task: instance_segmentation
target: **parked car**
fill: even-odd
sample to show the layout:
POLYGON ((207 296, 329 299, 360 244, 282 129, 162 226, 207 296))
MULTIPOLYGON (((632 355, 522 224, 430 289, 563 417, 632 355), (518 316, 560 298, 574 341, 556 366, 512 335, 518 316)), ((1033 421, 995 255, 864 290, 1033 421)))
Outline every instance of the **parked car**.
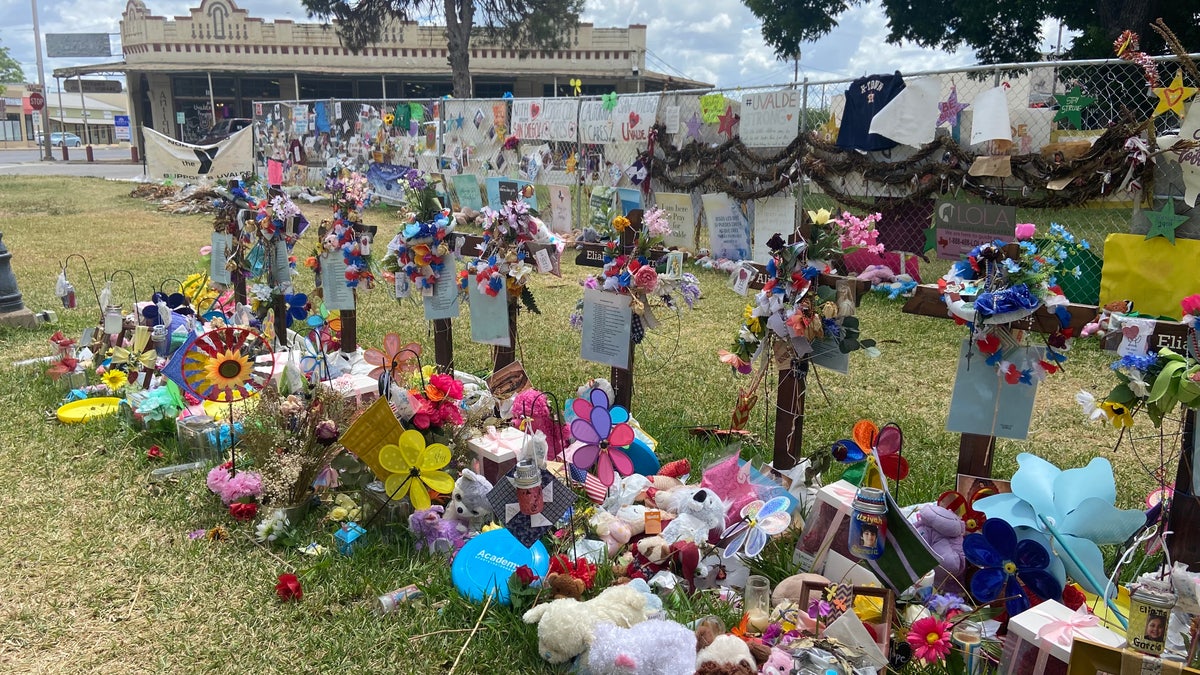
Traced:
POLYGON ((253 125, 254 120, 245 118, 229 118, 220 120, 209 130, 207 134, 196 142, 197 145, 209 145, 214 144, 224 139, 245 128, 253 125))
MULTIPOLYGON (((52 132, 50 135, 52 146, 59 147, 67 146, 70 147, 78 147, 82 146, 82 139, 74 133, 52 132)), ((40 146, 44 143, 44 133, 38 132, 35 136, 36 144, 40 146)))

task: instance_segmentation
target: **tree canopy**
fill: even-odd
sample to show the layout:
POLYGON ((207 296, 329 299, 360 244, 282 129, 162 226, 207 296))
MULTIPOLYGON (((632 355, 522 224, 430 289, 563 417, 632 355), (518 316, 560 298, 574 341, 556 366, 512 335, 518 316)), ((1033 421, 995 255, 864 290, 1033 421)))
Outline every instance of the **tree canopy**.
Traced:
POLYGON ((472 96, 469 66, 471 34, 481 32, 488 38, 504 44, 536 49, 553 49, 565 46, 577 24, 585 0, 302 0, 308 13, 323 20, 335 19, 340 40, 348 48, 357 51, 377 41, 389 20, 414 21, 431 17, 445 19, 448 59, 452 71, 455 97, 472 96))
MULTIPOLYGON (((1112 43, 1126 28, 1140 33, 1142 49, 1152 54, 1166 53, 1162 40, 1148 28, 1150 23, 1161 16, 1190 50, 1200 49, 1200 22, 1196 21, 1194 3, 1163 0, 1006 0, 1002 2, 981 0, 880 0, 888 21, 888 43, 910 41, 924 47, 953 51, 963 46, 974 49, 981 63, 1032 62, 1041 59, 1041 30, 1044 20, 1060 20, 1065 28, 1081 32, 1066 54, 1078 58, 1099 58, 1113 56, 1112 43)), ((838 18, 854 6, 866 4, 866 0, 743 0, 752 13, 763 22, 763 37, 780 58, 789 58, 799 50, 801 43, 815 41, 838 25, 838 18)))
POLYGON ((0 46, 0 83, 22 83, 26 80, 23 71, 19 63, 14 59, 10 55, 8 47, 0 46))

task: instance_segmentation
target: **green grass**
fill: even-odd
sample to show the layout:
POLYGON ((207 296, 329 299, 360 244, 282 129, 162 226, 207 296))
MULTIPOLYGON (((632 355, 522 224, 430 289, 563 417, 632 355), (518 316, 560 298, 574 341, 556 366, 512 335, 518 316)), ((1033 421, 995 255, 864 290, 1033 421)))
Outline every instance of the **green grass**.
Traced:
MULTIPOLYGON (((252 526, 233 524, 197 473, 155 487, 149 484, 148 438, 130 433, 111 420, 73 427, 45 421, 63 395, 35 367, 13 368, 10 362, 49 354, 48 336, 58 327, 75 336, 99 317, 78 258, 69 269, 81 308, 60 312, 61 324, 30 331, 0 330, 0 514, 0 631, 0 669, 16 672, 447 672, 481 612, 451 590, 445 561, 415 553, 406 538, 383 543, 373 531, 366 548, 350 559, 335 555, 314 559, 282 547, 269 552, 251 542, 252 526), (413 582, 425 588, 425 598, 385 617, 374 616, 371 603, 378 594, 413 582), (306 595, 301 603, 279 604, 273 591, 277 574, 295 569, 306 595), (221 524, 234 535, 226 542, 190 541, 187 532, 221 524)), ((86 257, 99 287, 115 269, 131 270, 143 299, 164 280, 197 270, 198 249, 210 239, 211 217, 167 215, 126 196, 131 185, 87 179, 0 177, 0 221, 27 307, 55 308, 54 283, 62 259, 75 252, 86 257)), ((873 360, 854 353, 849 377, 820 371, 809 393, 802 451, 807 454, 845 436, 859 417, 901 424, 913 473, 900 489, 903 503, 930 499, 952 486, 959 438, 944 431, 957 345, 966 332, 950 322, 901 314, 900 304, 871 295, 862 304, 864 335, 880 340, 883 357, 873 360)), ((639 352, 633 411, 646 430, 659 439, 662 458, 690 457, 697 468, 720 457, 726 449, 689 437, 685 426, 727 423, 737 389, 748 382, 717 362, 714 354, 735 335, 745 301, 726 288, 720 274, 701 273, 706 296, 694 312, 685 312, 670 341, 656 335, 655 349, 639 352)), ((1083 424, 1072 396, 1082 387, 1107 392, 1111 356, 1083 343, 1072 352, 1067 371, 1041 386, 1029 440, 999 442, 994 475, 1010 476, 1017 452, 1034 452, 1064 467, 1080 466, 1096 455, 1111 457, 1116 468, 1123 506, 1135 506, 1156 483, 1142 464, 1159 464, 1157 445, 1114 451, 1115 432, 1083 424)), ((587 377, 607 376, 607 369, 578 359, 580 336, 567 326, 585 270, 566 263, 562 280, 540 275, 534 283, 541 316, 521 313, 519 355, 536 386, 565 398, 587 377)), ((458 666, 458 673, 552 673, 536 656, 536 633, 508 609, 490 607, 458 666)), ((418 305, 399 305, 381 288, 361 296, 360 344, 377 345, 388 330, 432 348, 431 334, 418 305)), ((455 323, 456 362, 464 370, 484 372, 491 366, 487 348, 469 342, 468 318, 455 323)), ((768 460, 773 397, 763 396, 751 422, 764 442, 748 444, 743 455, 768 460)), ((330 545, 333 528, 317 511, 303 526, 300 539, 330 545)), ((680 620, 711 613, 711 599, 668 602, 680 620)), ((127 276, 116 277, 114 296, 127 306, 132 299, 127 276)), ((367 220, 390 232, 396 213, 373 213, 367 220)), ((324 208, 304 207, 311 220, 320 221, 324 208)), ((312 288, 311 278, 300 276, 299 288, 312 288)))

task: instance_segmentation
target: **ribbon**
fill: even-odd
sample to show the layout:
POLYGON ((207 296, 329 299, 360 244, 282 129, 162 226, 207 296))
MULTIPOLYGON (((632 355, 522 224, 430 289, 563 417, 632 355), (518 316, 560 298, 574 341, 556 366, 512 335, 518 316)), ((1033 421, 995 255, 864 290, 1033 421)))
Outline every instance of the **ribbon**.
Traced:
POLYGON ((507 451, 517 454, 524 443, 520 440, 506 435, 499 431, 493 426, 488 426, 484 435, 479 441, 480 445, 489 446, 494 449, 495 454, 502 454, 507 451))
POLYGON ((1082 607, 1068 618, 1064 619, 1056 617, 1044 611, 1034 610, 1041 615, 1050 618, 1050 622, 1042 626, 1038 631, 1036 636, 1039 641, 1047 641, 1068 649, 1070 648, 1077 633, 1083 629, 1099 626, 1099 618, 1089 613, 1082 607))
POLYGON ((1145 139, 1138 136, 1132 136, 1125 142, 1124 149, 1130 152, 1129 159, 1130 167, 1119 189, 1125 189, 1132 193, 1141 191, 1141 182, 1134 179, 1135 171, 1149 160, 1149 147, 1145 139))
POLYGON ((572 91, 574 96, 581 96, 581 80, 577 78, 573 78, 569 80, 569 85, 573 88, 572 91))

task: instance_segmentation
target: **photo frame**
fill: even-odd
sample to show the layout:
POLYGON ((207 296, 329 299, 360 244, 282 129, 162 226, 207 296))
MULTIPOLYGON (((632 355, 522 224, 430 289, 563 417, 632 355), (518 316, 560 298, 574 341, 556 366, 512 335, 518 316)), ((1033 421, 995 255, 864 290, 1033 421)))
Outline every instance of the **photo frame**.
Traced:
POLYGON ((884 655, 888 654, 888 636, 895 617, 895 594, 890 588, 844 584, 836 584, 805 581, 801 584, 799 608, 806 610, 814 600, 827 599, 827 592, 833 589, 833 600, 829 600, 834 612, 825 623, 830 623, 847 611, 853 610, 858 598, 867 598, 872 607, 878 609, 879 616, 862 622, 875 628, 874 634, 881 637, 875 643, 884 655))

